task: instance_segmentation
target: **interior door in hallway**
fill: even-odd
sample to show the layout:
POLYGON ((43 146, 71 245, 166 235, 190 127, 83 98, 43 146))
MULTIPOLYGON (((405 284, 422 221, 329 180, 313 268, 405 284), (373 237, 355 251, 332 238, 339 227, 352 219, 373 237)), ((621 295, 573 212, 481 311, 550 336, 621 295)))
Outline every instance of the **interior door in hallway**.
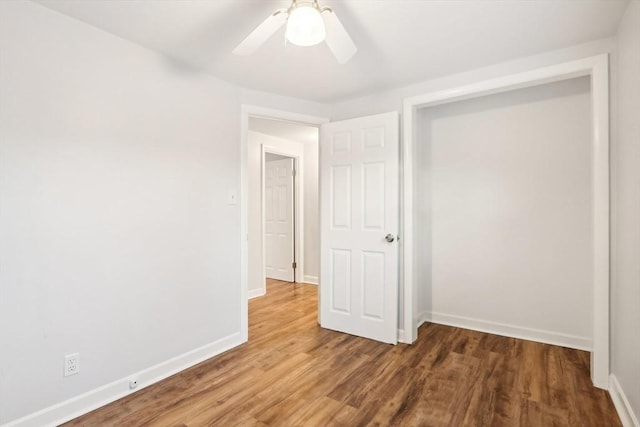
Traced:
POLYGON ((294 281, 294 190, 294 161, 291 157, 286 159, 265 161, 265 182, 264 186, 265 220, 264 234, 265 270, 266 277, 290 282, 294 281))
POLYGON ((397 343, 398 301, 398 268, 399 192, 399 120, 397 112, 324 124, 321 129, 320 162, 321 242, 320 313, 321 326, 327 328, 389 343, 397 343))

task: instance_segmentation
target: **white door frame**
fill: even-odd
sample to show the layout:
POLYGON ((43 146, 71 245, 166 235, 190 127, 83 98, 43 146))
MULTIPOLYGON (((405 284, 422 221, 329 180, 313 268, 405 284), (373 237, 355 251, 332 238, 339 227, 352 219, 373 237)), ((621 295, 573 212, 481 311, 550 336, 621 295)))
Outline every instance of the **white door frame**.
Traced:
POLYGON ((403 342, 412 343, 417 337, 416 301, 414 297, 417 293, 414 277, 413 206, 413 173, 412 154, 417 143, 415 127, 417 110, 424 108, 557 81, 583 76, 591 76, 592 134, 593 262, 593 345, 591 355, 591 378, 595 386, 604 389, 609 388, 609 249, 609 85, 608 54, 595 56, 529 71, 408 98, 404 99, 403 196, 403 235, 404 333, 403 342))
POLYGON ((248 240, 248 167, 248 146, 249 116, 284 120, 318 127, 322 124, 329 122, 327 118, 268 108, 252 105, 242 104, 240 114, 240 213, 241 217, 240 236, 241 255, 240 264, 240 321, 241 341, 245 343, 248 339, 248 240))
POLYGON ((304 185, 301 185, 304 175, 304 153, 271 146, 265 144, 261 144, 261 222, 260 233, 263 235, 261 253, 261 267, 263 288, 266 294, 266 245, 264 237, 266 216, 265 215, 265 158, 267 153, 275 154, 285 156, 294 159, 294 169, 296 172, 296 179, 294 179, 294 235, 292 236, 294 240, 294 254, 297 265, 294 278, 295 282, 302 282, 304 267, 303 259, 304 237, 304 205, 302 202, 304 195, 304 185))

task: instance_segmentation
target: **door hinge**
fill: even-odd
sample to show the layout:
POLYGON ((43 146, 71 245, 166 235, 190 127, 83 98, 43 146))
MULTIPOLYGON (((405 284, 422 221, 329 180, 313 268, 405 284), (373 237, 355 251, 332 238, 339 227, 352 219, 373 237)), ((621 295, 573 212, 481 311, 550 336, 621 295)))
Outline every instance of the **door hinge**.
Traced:
POLYGON ((295 177, 296 175, 296 169, 292 169, 292 176, 295 177))
POLYGON ((297 268, 297 264, 296 262, 292 262, 292 268, 295 269, 297 268))

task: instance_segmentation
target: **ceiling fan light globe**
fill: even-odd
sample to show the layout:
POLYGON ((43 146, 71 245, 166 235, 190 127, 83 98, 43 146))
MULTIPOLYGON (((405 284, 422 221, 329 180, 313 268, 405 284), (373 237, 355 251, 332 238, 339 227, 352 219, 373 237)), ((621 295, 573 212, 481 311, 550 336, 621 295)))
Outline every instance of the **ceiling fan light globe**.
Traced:
POLYGON ((291 43, 300 46, 312 46, 322 42, 326 38, 326 33, 323 19, 319 10, 311 5, 298 5, 289 14, 286 30, 286 38, 291 43))

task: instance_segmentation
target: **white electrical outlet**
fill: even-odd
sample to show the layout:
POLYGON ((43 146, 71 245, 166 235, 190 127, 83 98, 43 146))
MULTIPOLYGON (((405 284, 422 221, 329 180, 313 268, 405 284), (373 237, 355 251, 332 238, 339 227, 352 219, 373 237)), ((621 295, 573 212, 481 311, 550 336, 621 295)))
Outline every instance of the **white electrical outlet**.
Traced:
POLYGON ((79 353, 75 353, 73 354, 69 354, 64 357, 64 377, 79 373, 80 368, 79 361, 79 353))

